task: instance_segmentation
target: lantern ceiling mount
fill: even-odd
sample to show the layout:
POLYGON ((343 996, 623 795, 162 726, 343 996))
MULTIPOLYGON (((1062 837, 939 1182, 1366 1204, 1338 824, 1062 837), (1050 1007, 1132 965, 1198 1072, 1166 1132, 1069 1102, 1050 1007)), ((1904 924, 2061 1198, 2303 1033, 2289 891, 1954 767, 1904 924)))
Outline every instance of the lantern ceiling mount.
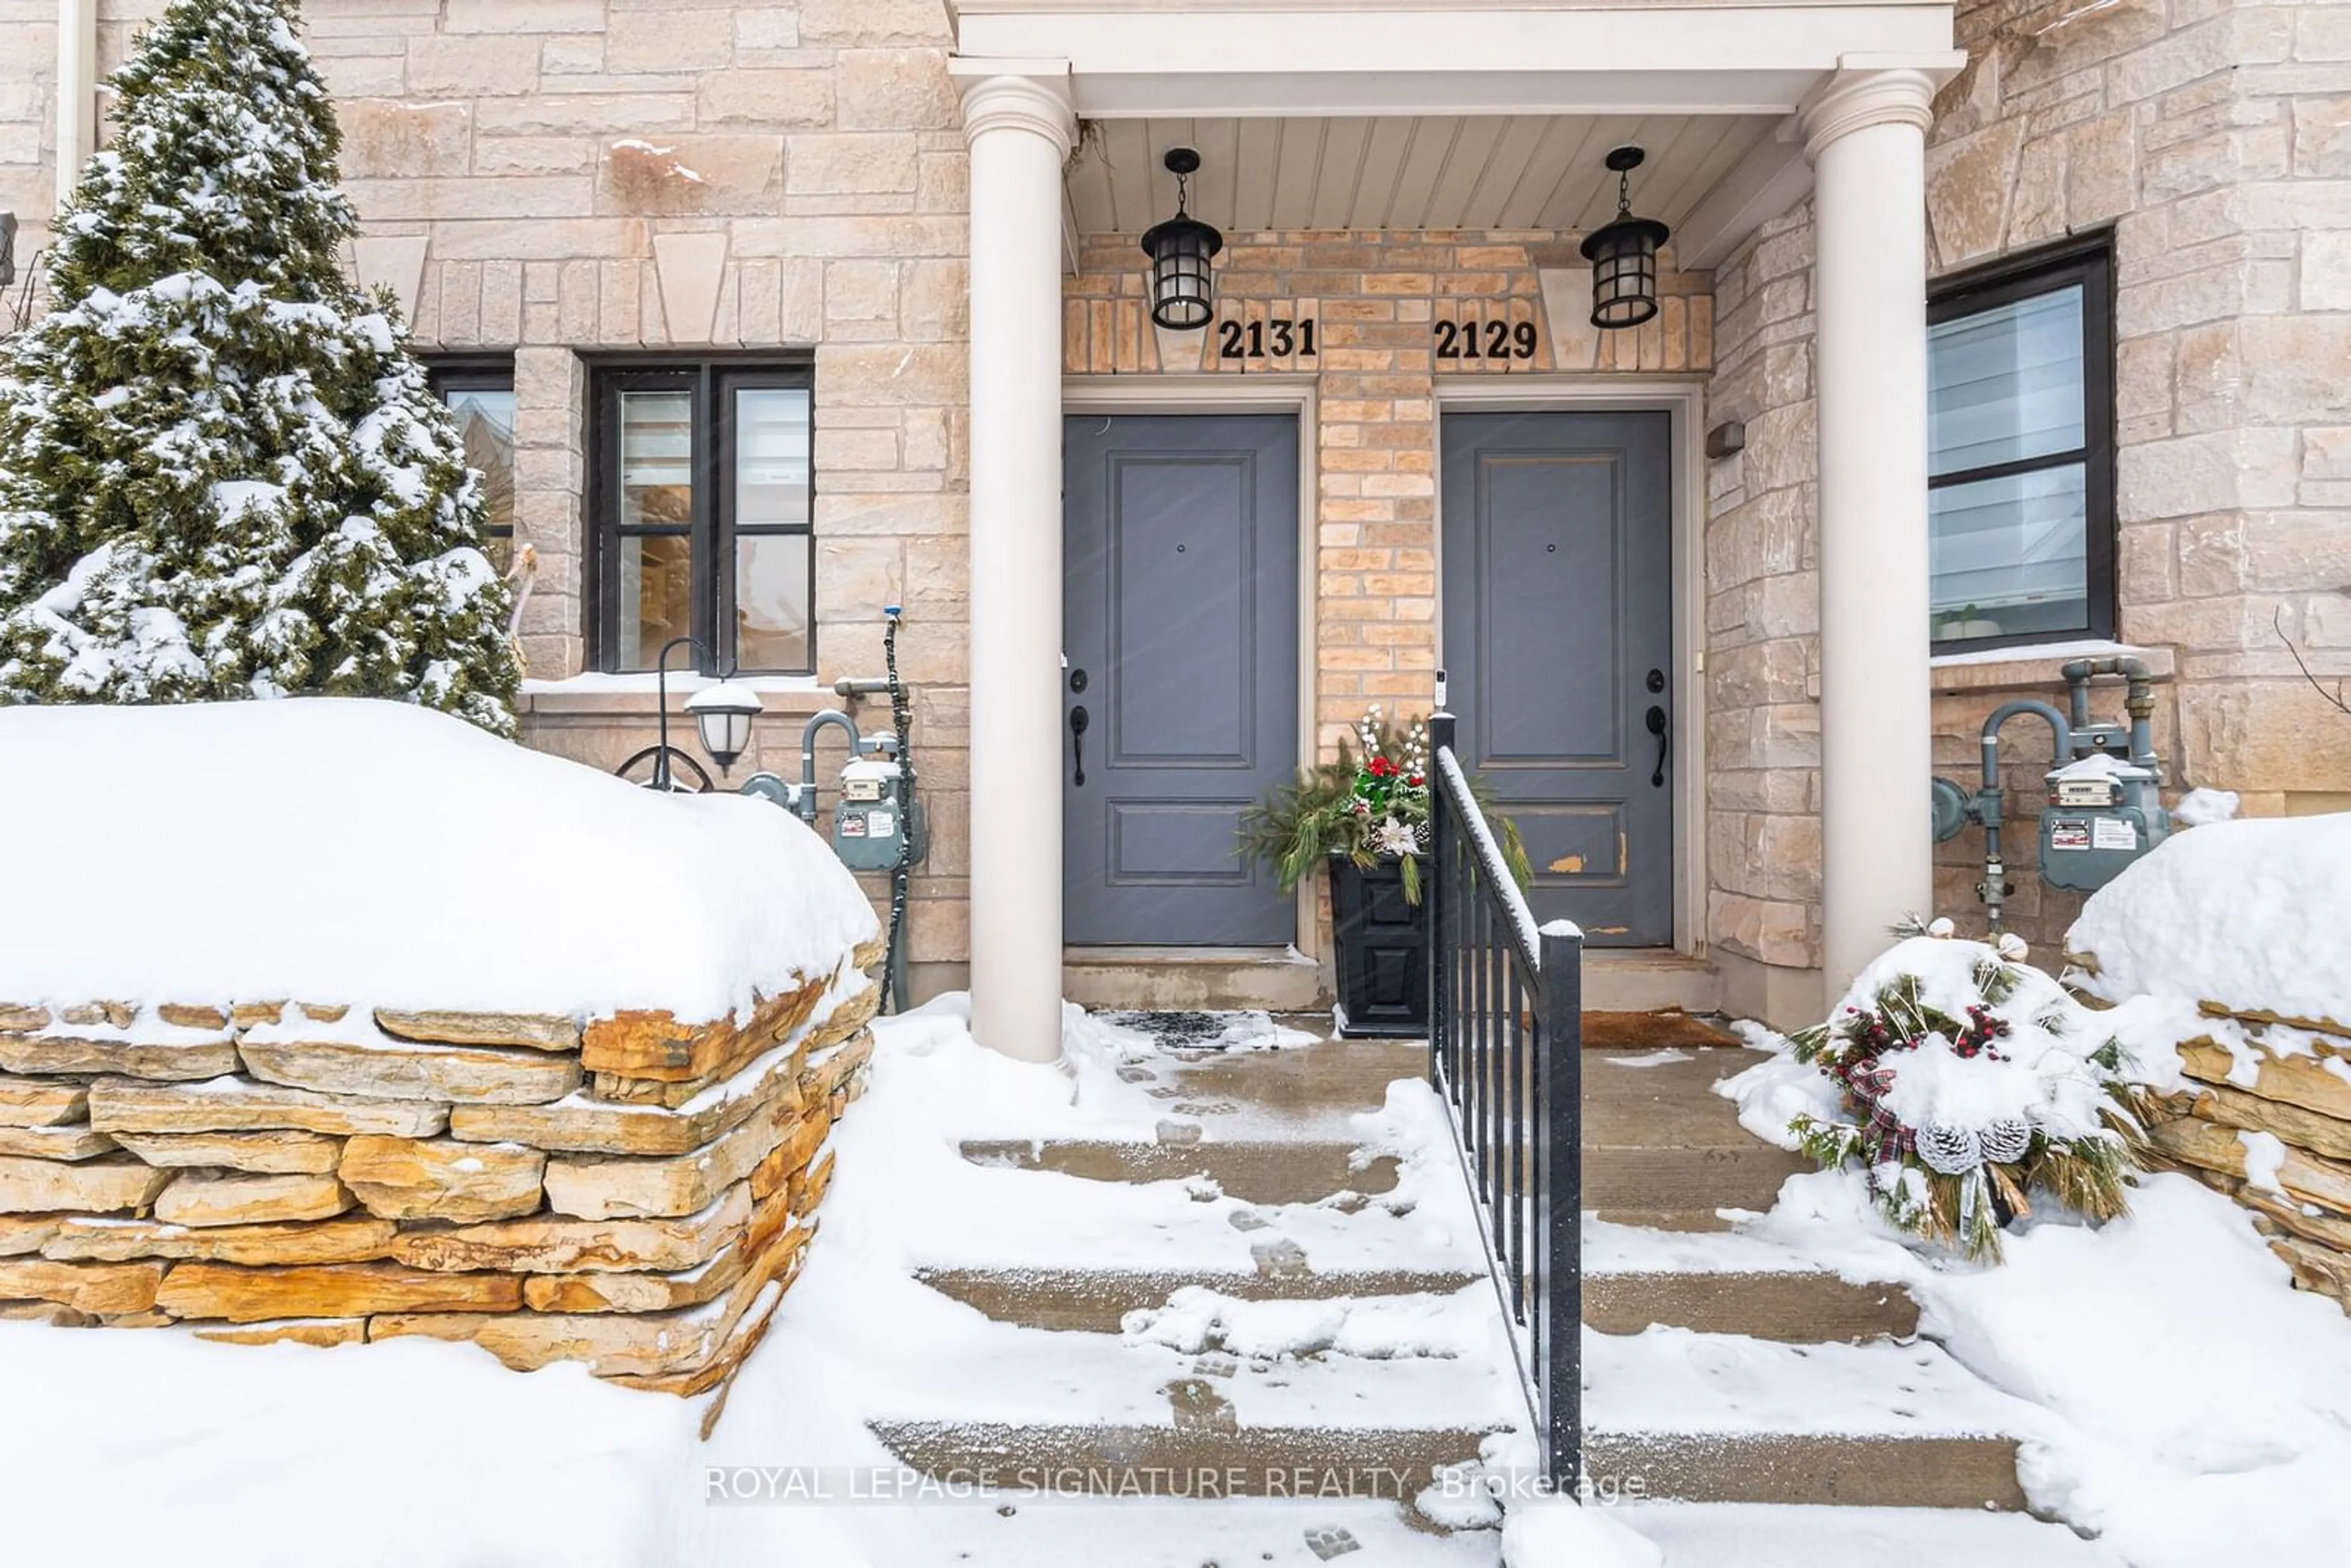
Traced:
POLYGON ((1211 262, 1222 246, 1223 235, 1211 225, 1188 214, 1188 180, 1201 166, 1201 157, 1195 148, 1180 146, 1167 150, 1162 163, 1177 180, 1177 211, 1175 216, 1154 226, 1142 236, 1141 246, 1151 263, 1151 316, 1157 326, 1176 330, 1204 330, 1213 316, 1211 262))
POLYGON ((1629 202, 1629 172, 1645 162, 1645 151, 1635 144, 1614 148, 1605 155, 1605 168, 1619 174, 1619 207, 1614 220, 1584 239, 1580 251, 1593 265, 1593 307, 1590 320, 1596 329, 1615 329, 1637 327, 1656 317, 1659 308, 1657 295, 1657 252, 1671 235, 1667 225, 1656 220, 1633 216, 1629 202))

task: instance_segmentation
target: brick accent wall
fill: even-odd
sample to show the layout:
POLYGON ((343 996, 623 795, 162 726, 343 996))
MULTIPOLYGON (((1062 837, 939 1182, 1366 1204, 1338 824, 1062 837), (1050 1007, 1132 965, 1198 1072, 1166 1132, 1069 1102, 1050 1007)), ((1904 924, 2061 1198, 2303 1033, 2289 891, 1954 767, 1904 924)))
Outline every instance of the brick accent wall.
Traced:
POLYGON ((1437 658, 1437 376, 1574 370, 1702 373, 1713 361, 1714 307, 1708 275, 1661 270, 1658 319, 1636 330, 1602 334, 1589 326, 1589 277, 1571 235, 1550 233, 1432 231, 1414 233, 1251 233, 1230 235, 1217 265, 1217 319, 1206 333, 1160 332, 1148 320, 1144 261, 1134 235, 1102 234, 1083 243, 1079 275, 1065 280, 1064 369, 1073 375, 1311 373, 1318 391, 1315 718, 1325 755, 1370 704, 1416 715, 1431 706, 1437 658), (1438 359, 1443 342, 1461 355, 1465 332, 1475 332, 1479 356, 1438 359), (1290 323, 1288 335, 1263 334, 1266 354, 1248 354, 1259 340, 1247 329, 1290 323), (1533 354, 1516 358, 1514 328, 1534 328, 1533 354), (1237 323, 1243 359, 1225 358, 1226 322, 1237 323), (1297 323, 1315 321, 1314 354, 1307 354, 1297 323), (1489 357, 1495 343, 1514 346, 1510 357, 1489 357))

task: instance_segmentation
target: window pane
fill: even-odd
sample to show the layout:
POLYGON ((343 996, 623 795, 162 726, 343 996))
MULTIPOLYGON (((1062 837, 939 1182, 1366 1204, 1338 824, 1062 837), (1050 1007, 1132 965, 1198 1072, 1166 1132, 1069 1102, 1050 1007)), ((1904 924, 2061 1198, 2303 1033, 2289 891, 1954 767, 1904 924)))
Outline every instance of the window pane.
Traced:
POLYGON ((692 632, 692 544, 688 536, 626 536, 616 540, 619 570, 618 669, 641 670, 653 669, 664 645, 671 639, 692 632))
POLYGON ((1930 492, 1931 599, 1935 641, 2085 630, 2089 623, 2087 578, 2085 467, 2073 464, 2030 473, 1947 486, 1930 492))
POLYGON ((511 558, 515 497, 515 395, 510 389, 460 389, 446 392, 446 400, 457 424, 466 465, 479 474, 486 520, 491 535, 488 549, 494 563, 503 574, 511 558))
POLYGON ((2082 448, 2085 444, 2083 287, 2077 285, 1953 319, 1929 329, 1931 473, 1939 476, 2082 448))
POLYGON ((811 669, 808 638, 810 541, 806 535, 740 535, 736 541, 736 656, 740 668, 748 671, 795 673, 811 669))
POLYGON ((740 528, 806 525, 809 519, 810 393, 804 389, 741 389, 735 392, 736 526, 740 528))
POLYGON ((691 395, 684 392, 622 392, 619 398, 620 524, 624 528, 649 526, 684 526, 692 521, 693 441, 691 395))

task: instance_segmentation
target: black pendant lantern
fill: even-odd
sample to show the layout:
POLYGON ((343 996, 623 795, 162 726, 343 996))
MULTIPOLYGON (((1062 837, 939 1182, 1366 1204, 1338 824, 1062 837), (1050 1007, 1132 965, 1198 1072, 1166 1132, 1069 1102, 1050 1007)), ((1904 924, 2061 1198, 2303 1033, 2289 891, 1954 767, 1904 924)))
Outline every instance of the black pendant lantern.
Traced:
POLYGON ((1620 176, 1619 207, 1616 218, 1584 239, 1581 254, 1593 264, 1593 326, 1605 329, 1634 328, 1649 320, 1658 313, 1656 263, 1658 249, 1670 235, 1667 225, 1656 220, 1634 217, 1629 209, 1629 172, 1642 163, 1646 153, 1639 146, 1622 146, 1608 152, 1604 164, 1620 176))
POLYGON ((1178 212, 1174 217, 1154 226, 1142 236, 1141 246, 1151 261, 1151 317, 1160 327, 1180 330, 1204 329, 1213 315, 1211 260, 1222 247, 1223 236, 1211 225, 1190 216, 1187 212, 1188 177, 1200 168, 1200 156, 1193 148, 1176 147, 1165 153, 1164 165, 1177 177, 1178 212))

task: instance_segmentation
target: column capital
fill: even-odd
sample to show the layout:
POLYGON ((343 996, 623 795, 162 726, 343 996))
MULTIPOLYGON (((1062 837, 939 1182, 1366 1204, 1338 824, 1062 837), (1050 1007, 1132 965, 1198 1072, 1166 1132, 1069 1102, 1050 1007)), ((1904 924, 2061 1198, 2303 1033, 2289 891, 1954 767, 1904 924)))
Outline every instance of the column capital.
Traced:
POLYGON ((967 142, 975 142, 986 132, 999 130, 1025 130, 1053 143, 1065 160, 1075 148, 1077 130, 1068 61, 986 59, 960 57, 949 60, 950 74, 959 84, 967 142))
POLYGON ((1877 63, 1864 57, 1846 57, 1836 69, 1806 95, 1797 111, 1808 159, 1816 162, 1826 145, 1854 132, 1882 124, 1907 124, 1924 131, 1930 122, 1932 99, 1940 83, 1950 72, 1934 68, 1937 62, 1877 63))

